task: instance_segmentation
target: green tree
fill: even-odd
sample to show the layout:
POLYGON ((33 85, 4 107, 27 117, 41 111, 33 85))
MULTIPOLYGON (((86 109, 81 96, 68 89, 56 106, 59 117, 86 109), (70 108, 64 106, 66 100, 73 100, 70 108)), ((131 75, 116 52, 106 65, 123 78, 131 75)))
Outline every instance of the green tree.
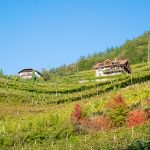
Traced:
POLYGON ((50 72, 44 69, 43 68, 42 73, 43 77, 45 81, 47 81, 51 79, 51 77, 50 72))
POLYGON ((0 76, 3 76, 3 71, 4 70, 0 69, 0 76))
POLYGON ((36 81, 37 77, 34 70, 32 72, 32 80, 35 81, 36 81))

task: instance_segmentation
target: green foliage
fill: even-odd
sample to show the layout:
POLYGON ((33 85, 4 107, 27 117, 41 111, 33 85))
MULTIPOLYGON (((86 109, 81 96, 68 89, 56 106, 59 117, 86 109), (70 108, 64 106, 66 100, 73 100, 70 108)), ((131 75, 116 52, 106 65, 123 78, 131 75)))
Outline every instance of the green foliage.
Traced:
POLYGON ((134 141, 128 146, 127 150, 149 150, 150 148, 150 141, 147 141, 138 140, 134 141))
POLYGON ((42 74, 45 81, 47 81, 51 79, 51 75, 50 74, 47 70, 43 69, 42 74))
POLYGON ((128 110, 124 108, 121 106, 120 106, 116 108, 115 109, 110 111, 108 114, 109 117, 115 126, 121 126, 125 125, 126 121, 127 113, 128 115, 128 110))
MULTIPOLYGON (((94 97, 109 91, 116 90, 135 84, 145 82, 150 80, 150 76, 149 71, 150 71, 150 67, 145 64, 141 67, 140 67, 140 63, 138 66, 135 66, 132 75, 122 75, 111 78, 106 78, 105 77, 106 81, 98 82, 91 82, 79 84, 71 83, 51 83, 37 80, 33 82, 31 81, 22 80, 15 77, 5 77, 0 78, 0 101, 3 102, 14 102, 18 103, 22 102, 27 103, 29 102, 33 104, 46 104, 55 103, 59 104, 60 103, 76 101, 80 100, 94 97)), ((149 93, 147 93, 147 96, 149 96, 149 93)))
POLYGON ((32 72, 32 80, 35 81, 36 81, 37 77, 34 70, 32 72))
POLYGON ((68 76, 69 75, 74 74, 78 71, 90 70, 96 63, 104 61, 104 60, 109 58, 110 59, 118 58, 119 59, 128 59, 131 64, 135 64, 145 62, 147 61, 147 55, 148 41, 150 33, 150 31, 148 32, 146 32, 142 35, 138 37, 131 40, 127 40, 123 45, 119 47, 115 47, 107 48, 103 53, 101 52, 86 56, 81 56, 79 60, 75 63, 67 66, 65 65, 61 66, 57 68, 54 68, 50 70, 51 73, 56 75, 60 77, 68 76))
POLYGON ((128 109, 125 103, 123 98, 121 97, 123 96, 118 95, 120 96, 114 97, 114 100, 109 102, 108 107, 108 116, 111 120, 114 126, 121 126, 125 125, 128 113, 128 109))
MULTIPOLYGON (((1 103, 0 114, 0 149, 48 149, 59 149, 64 150, 72 148, 72 150, 77 149, 86 150, 92 147, 92 149, 107 149, 105 150, 114 149, 127 149, 128 145, 131 145, 131 140, 142 139, 147 140, 150 138, 149 133, 149 122, 143 126, 134 127, 134 134, 132 138, 131 133, 131 129, 124 127, 109 131, 93 132, 92 131, 86 132, 75 133, 73 126, 70 121, 70 115, 75 104, 75 103, 71 101, 78 100, 82 107, 88 115, 87 117, 97 117, 92 114, 99 111, 105 113, 104 107, 110 98, 111 97, 122 91, 123 95, 128 102, 129 106, 145 98, 150 96, 150 83, 148 83, 149 79, 149 72, 150 68, 145 64, 139 64, 133 67, 132 84, 131 83, 131 76, 126 75, 118 76, 114 79, 112 79, 102 82, 92 82, 80 84, 69 83, 53 83, 41 81, 35 81, 35 82, 23 80, 15 77, 10 77, 4 76, 0 78, 0 99, 1 103), (127 88, 119 89, 130 85, 134 85, 127 88), (113 90, 115 85, 117 91, 113 90), (114 134, 116 138, 114 142, 114 134), (87 106, 90 109, 86 109, 87 106)), ((125 116, 125 112, 118 108, 115 115, 125 116)), ((119 122, 124 123, 122 118, 118 118, 119 122)), ((145 108, 146 104, 140 106, 145 108)))
MULTIPOLYGON (((110 98, 117 94, 118 92, 122 91, 130 107, 145 98, 150 98, 150 85, 148 82, 150 79, 150 67, 146 63, 142 63, 132 66, 132 75, 123 75, 107 77, 102 77, 96 78, 93 70, 87 70, 99 61, 103 61, 107 58, 121 58, 123 59, 128 58, 131 63, 135 63, 142 62, 147 60, 147 41, 148 33, 145 33, 143 36, 126 42, 123 46, 114 48, 107 49, 105 53, 99 53, 80 58, 77 63, 68 66, 64 65, 59 68, 53 69, 49 71, 43 70, 43 74, 45 81, 39 80, 30 80, 26 81, 16 77, 10 77, 1 75, 0 80, 0 101, 1 105, 0 110, 0 149, 25 149, 23 150, 32 149, 59 149, 63 150, 70 149, 74 150, 79 149, 83 150, 92 149, 114 150, 121 149, 149 149, 149 142, 150 136, 149 132, 150 126, 149 122, 148 122, 142 126, 138 126, 134 128, 134 132, 132 133, 131 129, 126 127, 118 128, 114 130, 97 132, 96 133, 91 131, 84 133, 83 131, 79 134, 75 133, 73 126, 70 121, 70 115, 74 105, 74 101, 78 101, 83 107, 85 111, 86 117, 95 117, 98 115, 107 113, 104 107, 110 98), (79 80, 89 80, 86 82, 79 85, 79 80), (96 82, 97 78, 101 82, 96 82), (46 81, 53 81, 51 82, 44 82, 46 81), (137 141, 138 138, 141 141, 137 141), (132 143, 131 141, 136 141, 132 143)), ((108 113, 115 126, 120 126, 124 125, 128 110, 127 108, 121 105, 109 110, 108 113)), ((147 110, 148 105, 144 103, 140 106, 147 110)))
POLYGON ((3 75, 3 71, 4 70, 0 69, 0 77, 4 76, 3 75))

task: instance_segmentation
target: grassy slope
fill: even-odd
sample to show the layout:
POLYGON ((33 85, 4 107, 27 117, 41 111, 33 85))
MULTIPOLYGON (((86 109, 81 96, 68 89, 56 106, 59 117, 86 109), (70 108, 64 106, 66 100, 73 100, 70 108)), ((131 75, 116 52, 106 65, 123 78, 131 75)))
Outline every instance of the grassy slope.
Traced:
MULTIPOLYGON (((0 148, 7 149, 13 149, 15 142, 15 149, 22 149, 20 148, 29 149, 29 147, 35 149, 46 149, 51 148, 53 141, 54 143, 54 149, 70 149, 70 144, 73 149, 92 149, 90 148, 97 149, 101 146, 101 149, 107 149, 122 147, 127 147, 125 146, 135 139, 140 139, 149 140, 149 131, 150 125, 148 124, 139 127, 135 127, 133 138, 131 135, 131 128, 125 128, 125 127, 114 130, 108 131, 110 132, 102 131, 97 133, 93 132, 86 134, 86 144, 85 141, 85 134, 77 134, 73 132, 72 126, 70 122, 70 115, 76 102, 74 102, 67 104, 63 104, 55 105, 57 104, 45 105, 37 105, 25 104, 15 105, 1 104, 0 109, 0 119, 1 117, 0 126, 0 142, 3 146, 0 148), (114 143, 114 134, 116 136, 116 140, 114 143), (62 144, 64 145, 62 148, 62 144)), ((145 97, 149 96, 150 90, 150 83, 142 83, 139 85, 135 85, 128 88, 122 89, 118 91, 112 91, 108 93, 102 95, 98 97, 94 97, 91 99, 79 101, 81 105, 83 110, 90 116, 94 112, 99 110, 102 111, 107 102, 112 99, 113 96, 120 93, 124 96, 128 105, 130 105, 144 99, 145 97)))
MULTIPOLYGON (((67 103, 63 103, 58 105, 54 103, 45 105, 44 100, 52 97, 57 95, 45 93, 48 89, 49 92, 56 92, 56 89, 64 92, 65 90, 78 88, 81 86, 89 86, 89 84, 93 84, 93 81, 87 84, 87 83, 79 85, 74 83, 75 84, 67 84, 65 83, 61 84, 56 88, 56 84, 44 83, 35 83, 11 79, 1 78, 0 91, 1 95, 0 100, 1 100, 0 107, 0 145, 1 149, 22 149, 20 148, 29 149, 29 148, 36 149, 51 149, 54 145, 54 149, 70 149, 71 146, 73 150, 74 149, 92 149, 98 149, 112 149, 113 146, 115 150, 119 147, 126 147, 132 140, 136 139, 140 139, 147 140, 150 138, 149 133, 150 124, 148 123, 143 126, 139 127, 135 127, 133 138, 131 135, 131 129, 125 127, 110 131, 109 132, 103 131, 97 133, 93 132, 77 134, 73 132, 73 128, 70 122, 70 115, 76 103, 80 103, 84 112, 85 112, 87 116, 92 117, 93 112, 101 111, 105 111, 105 107, 108 101, 112 99, 113 96, 121 93, 124 97, 129 107, 137 103, 147 97, 150 97, 150 83, 148 82, 136 84, 122 89, 115 88, 109 92, 103 93, 97 96, 96 94, 89 98, 86 98, 76 102, 67 103), (114 134, 116 136, 116 140, 114 143, 114 134), (86 141, 84 140, 86 135, 86 141)), ((132 70, 134 71, 134 74, 141 74, 141 69, 143 70, 142 73, 146 72, 148 73, 150 67, 145 64, 141 64, 132 66, 132 70)), ((93 73, 87 75, 87 71, 84 71, 79 74, 84 77, 89 78, 93 80, 93 73)), ((71 97, 78 92, 74 91, 70 96, 71 97)), ((123 78, 127 77, 123 74, 123 78)), ((75 77, 70 77, 72 78, 76 79, 76 75, 75 77)), ((66 92, 65 96, 69 96, 66 92)), ((64 95, 62 94, 60 97, 64 95)), ((55 99, 58 97, 54 97, 55 99)))

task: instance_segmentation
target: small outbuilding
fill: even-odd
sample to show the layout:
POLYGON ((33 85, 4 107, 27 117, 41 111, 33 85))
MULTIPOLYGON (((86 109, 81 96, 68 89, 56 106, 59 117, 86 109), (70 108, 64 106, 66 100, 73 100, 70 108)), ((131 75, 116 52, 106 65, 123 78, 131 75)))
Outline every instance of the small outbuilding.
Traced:
POLYGON ((41 73, 36 70, 29 68, 28 69, 24 69, 18 72, 19 77, 23 78, 24 79, 32 79, 34 75, 36 78, 39 78, 43 75, 41 73))

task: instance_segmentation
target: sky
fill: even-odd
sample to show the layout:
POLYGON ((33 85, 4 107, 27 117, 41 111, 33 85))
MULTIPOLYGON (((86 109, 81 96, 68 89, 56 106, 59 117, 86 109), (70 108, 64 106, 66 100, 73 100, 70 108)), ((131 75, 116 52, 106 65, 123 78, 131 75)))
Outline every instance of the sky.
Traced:
POLYGON ((48 69, 62 65, 72 63, 78 60, 82 56, 106 50, 109 47, 121 46, 127 39, 131 39, 137 37, 150 29, 150 0, 0 0, 0 66, 5 74, 15 74, 22 69, 27 68, 33 68, 40 71, 43 68, 48 69))

